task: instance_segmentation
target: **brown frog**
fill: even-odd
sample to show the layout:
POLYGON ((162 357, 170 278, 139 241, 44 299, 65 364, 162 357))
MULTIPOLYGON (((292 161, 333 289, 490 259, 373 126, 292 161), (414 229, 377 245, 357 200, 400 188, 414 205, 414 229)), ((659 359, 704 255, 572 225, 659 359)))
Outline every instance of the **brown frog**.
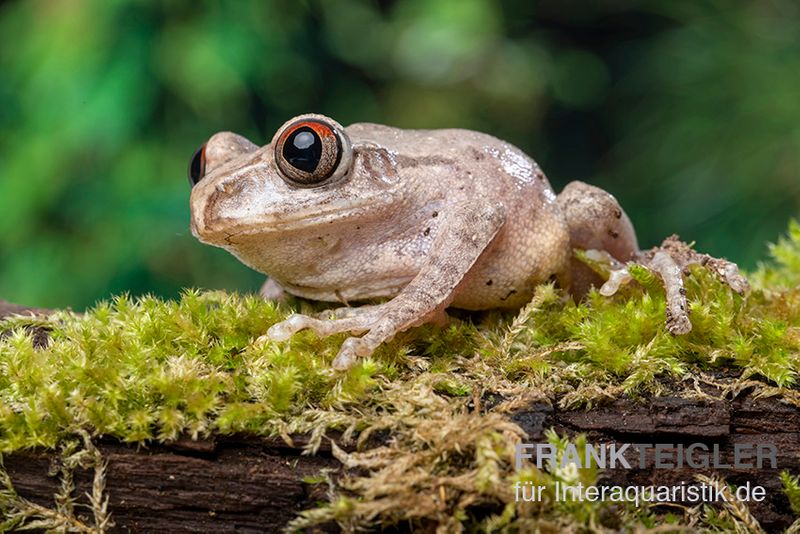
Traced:
POLYGON ((585 183, 572 182, 557 196, 539 166, 518 148, 487 134, 460 129, 406 130, 365 122, 344 127, 328 117, 311 113, 293 118, 278 129, 270 144, 261 147, 229 131, 216 134, 196 153, 190 164, 192 233, 203 242, 226 249, 250 267, 270 276, 261 293, 272 299, 284 292, 310 299, 342 303, 346 306, 312 317, 295 314, 267 330, 271 340, 285 340, 299 330, 310 329, 323 336, 341 332, 353 333, 343 344, 332 366, 344 370, 404 329, 443 318, 447 306, 465 309, 518 308, 530 300, 536 285, 554 278, 578 296, 594 284, 610 295, 629 278, 624 263, 636 261, 659 273, 667 294, 667 329, 676 336, 690 331, 682 274, 688 264, 703 263, 740 294, 748 288, 734 263, 697 253, 673 238, 648 252, 640 252, 632 223, 611 194, 585 183), (572 256, 577 248, 611 263, 613 273, 606 283, 572 256), (350 303, 381 300, 386 302, 350 307, 350 303))

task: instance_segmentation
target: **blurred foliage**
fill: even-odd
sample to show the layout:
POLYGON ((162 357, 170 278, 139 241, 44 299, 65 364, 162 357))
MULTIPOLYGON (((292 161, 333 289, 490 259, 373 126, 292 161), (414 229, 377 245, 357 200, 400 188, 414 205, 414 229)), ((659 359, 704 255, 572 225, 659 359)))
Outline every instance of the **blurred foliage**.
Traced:
POLYGON ((217 130, 233 130, 263 144, 286 118, 307 111, 325 112, 341 122, 370 121, 405 127, 465 127, 488 132, 519 145, 540 162, 557 190, 574 178, 602 185, 618 197, 637 226, 642 246, 651 246, 674 231, 711 253, 725 255, 751 268, 800 205, 800 7, 794 0, 770 0, 735 3, 613 0, 594 2, 456 0, 408 1, 309 0, 214 2, 122 0, 33 0, 0 4, 0 297, 32 305, 84 307, 99 298, 124 291, 175 296, 183 286, 255 289, 262 279, 222 251, 198 244, 188 231, 188 187, 184 170, 194 149, 217 130))

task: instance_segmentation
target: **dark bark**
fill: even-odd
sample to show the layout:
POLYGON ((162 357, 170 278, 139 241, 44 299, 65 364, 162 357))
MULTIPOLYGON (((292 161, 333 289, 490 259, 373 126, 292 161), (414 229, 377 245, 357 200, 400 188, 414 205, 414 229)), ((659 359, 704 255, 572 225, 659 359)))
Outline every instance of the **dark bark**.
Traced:
MULTIPOLYGON (((258 532, 279 530, 299 512, 325 499, 324 486, 303 481, 305 477, 316 476, 326 467, 341 473, 341 467, 324 445, 316 456, 301 456, 302 437, 297 438, 297 449, 286 446, 281 440, 241 436, 201 442, 183 441, 169 445, 131 446, 108 440, 96 443, 107 463, 107 488, 112 516, 119 531, 150 532, 258 532)), ((730 483, 758 485, 766 487, 766 501, 750 504, 750 509, 767 530, 774 531, 791 524, 792 516, 778 477, 780 471, 800 472, 800 414, 796 408, 774 399, 756 400, 745 395, 733 400, 703 400, 666 397, 638 400, 623 399, 586 411, 562 411, 545 404, 536 404, 513 414, 513 418, 529 435, 529 443, 542 442, 544 429, 551 428, 566 434, 587 433, 590 444, 611 441, 622 443, 718 444, 725 462, 733 465, 733 444, 770 443, 778 449, 778 467, 713 469, 730 483)), ((52 506, 54 493, 58 490, 59 477, 47 474, 58 455, 46 451, 24 451, 5 456, 5 465, 20 496, 46 506, 52 506)), ((691 481, 697 473, 712 474, 711 469, 678 468, 656 469, 651 454, 644 468, 605 470, 601 484, 640 485, 673 485, 691 481)), ((76 495, 81 497, 91 489, 92 470, 79 470, 75 473, 76 495)))
MULTIPOLYGON (((13 304, 0 299, 0 319, 12 315, 32 316, 45 315, 52 311, 46 309, 29 307, 13 304)), ((35 346, 40 347, 45 345, 48 340, 48 331, 40 327, 33 327, 28 330, 33 333, 33 341, 35 346)), ((8 334, 0 329, 0 338, 8 334)))
MULTIPOLYGON (((190 447, 153 446, 138 448, 113 442, 102 442, 97 445, 108 465, 106 473, 107 493, 110 497, 110 509, 117 531, 150 532, 258 532, 276 530, 295 517, 296 513, 325 498, 316 485, 303 483, 303 477, 318 475, 323 468, 335 468, 339 465, 326 450, 315 456, 300 456, 300 450, 287 448, 273 440, 224 438, 215 442, 203 442, 190 447)), ((5 465, 19 495, 41 505, 53 507, 53 494, 58 490, 59 476, 48 476, 48 470, 57 457, 52 454, 35 451, 16 453, 5 457, 5 465)), ((75 496, 85 503, 84 493, 91 491, 93 471, 77 469, 74 474, 76 487, 75 496)))
MULTIPOLYGON (((514 414, 514 419, 529 434, 531 443, 541 442, 544 430, 552 427, 560 434, 574 435, 585 432, 588 443, 613 443, 689 445, 702 442, 711 450, 715 444, 719 447, 720 465, 734 466, 734 445, 772 444, 777 450, 777 468, 765 463, 762 468, 692 468, 688 466, 656 469, 653 451, 647 451, 645 468, 639 468, 637 455, 627 455, 633 469, 607 469, 601 477, 600 485, 661 485, 672 486, 692 482, 697 474, 722 476, 728 482, 737 486, 745 484, 764 486, 767 498, 762 502, 748 502, 751 512, 767 531, 775 531, 787 527, 793 520, 787 497, 782 491, 779 473, 786 470, 795 475, 800 474, 800 410, 773 398, 756 400, 746 394, 734 400, 703 400, 674 397, 663 397, 639 400, 619 399, 610 404, 587 411, 558 411, 542 404, 514 414)), ((754 463, 753 459, 742 463, 754 463)))
POLYGON ((13 314, 27 314, 34 313, 38 310, 28 307, 14 304, 1 300, 0 301, 0 318, 13 314))

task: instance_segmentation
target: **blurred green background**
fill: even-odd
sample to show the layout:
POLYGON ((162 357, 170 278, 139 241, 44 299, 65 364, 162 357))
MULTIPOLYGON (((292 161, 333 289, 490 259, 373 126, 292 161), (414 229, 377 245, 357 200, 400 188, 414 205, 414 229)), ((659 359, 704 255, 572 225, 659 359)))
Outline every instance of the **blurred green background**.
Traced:
POLYGON ((223 252, 197 243, 189 232, 187 163, 195 148, 218 130, 233 130, 263 145, 283 121, 297 113, 317 111, 343 122, 370 121, 411 128, 464 127, 488 132, 520 146, 541 164, 557 191, 574 178, 600 185, 617 196, 636 224, 642 246, 651 246, 673 232, 697 243, 699 248, 753 267, 766 253, 765 243, 784 231, 788 218, 800 214, 800 3, 790 0, 741 2, 604 0, 599 2, 454 0, 362 1, 352 0, 232 1, 63 0, 0 3, 0 298, 31 305, 83 307, 122 291, 174 296, 185 286, 255 290, 263 279, 223 252))

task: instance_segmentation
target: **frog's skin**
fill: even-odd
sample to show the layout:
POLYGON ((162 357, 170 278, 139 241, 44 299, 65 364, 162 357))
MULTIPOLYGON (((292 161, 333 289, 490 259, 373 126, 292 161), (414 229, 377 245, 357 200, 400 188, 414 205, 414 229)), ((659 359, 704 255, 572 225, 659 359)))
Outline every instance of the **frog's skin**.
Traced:
POLYGON ((615 272, 602 289, 607 295, 628 278, 623 264, 637 259, 660 274, 668 294, 667 327, 674 335, 690 331, 681 272, 690 262, 707 264, 737 291, 744 292, 747 286, 734 264, 695 253, 674 239, 647 253, 640 253, 630 220, 612 196, 599 188, 573 181, 557 196, 539 166, 519 149, 490 135, 460 129, 406 130, 365 122, 344 128, 328 117, 312 114, 292 118, 277 131, 271 143, 262 148, 231 132, 216 133, 197 153, 190 166, 192 233, 203 242, 226 249, 248 266, 270 276, 261 293, 274 297, 283 291, 309 299, 344 303, 345 307, 313 317, 294 315, 268 329, 268 337, 283 341, 299 330, 310 329, 323 336, 350 331, 333 365, 344 370, 404 329, 443 318, 447 306, 467 309, 518 308, 530 300, 536 285, 554 278, 577 294, 602 281, 573 257, 573 249, 586 249, 614 263, 615 272), (351 303, 391 299, 382 303, 350 307, 351 303))

